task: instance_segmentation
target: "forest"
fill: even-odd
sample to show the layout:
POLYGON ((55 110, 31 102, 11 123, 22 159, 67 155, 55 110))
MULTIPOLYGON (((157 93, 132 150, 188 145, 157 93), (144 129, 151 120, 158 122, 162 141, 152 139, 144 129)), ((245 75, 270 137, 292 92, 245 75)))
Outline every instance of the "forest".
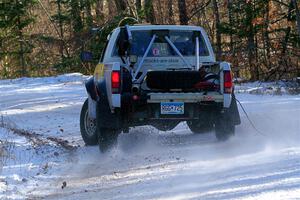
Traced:
POLYGON ((1 0, 0 7, 0 79, 23 77, 49 76, 73 72, 79 72, 85 74, 92 74, 95 65, 98 61, 105 44, 107 36, 114 28, 127 24, 172 24, 201 26, 206 30, 212 42, 218 60, 225 60, 232 63, 235 77, 248 81, 260 80, 265 81, 284 79, 292 79, 300 76, 300 3, 296 0, 13 0, 1 0), (81 63, 80 58, 81 51, 91 51, 94 55, 94 63, 81 63))

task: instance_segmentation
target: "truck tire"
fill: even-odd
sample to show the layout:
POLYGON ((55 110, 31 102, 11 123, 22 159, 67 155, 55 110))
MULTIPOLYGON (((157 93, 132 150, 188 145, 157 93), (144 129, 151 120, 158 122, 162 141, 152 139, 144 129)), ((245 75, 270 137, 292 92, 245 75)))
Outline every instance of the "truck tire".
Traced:
POLYGON ((104 153, 108 151, 114 146, 117 144, 118 135, 119 135, 118 131, 114 129, 102 128, 98 128, 97 130, 98 136, 98 140, 99 148, 102 153, 104 153))
POLYGON ((198 121, 198 120, 195 120, 191 121, 187 121, 187 124, 191 131, 196 134, 201 134, 211 131, 213 128, 213 123, 209 122, 205 123, 205 124, 198 121))
POLYGON ((230 137, 234 136, 235 132, 235 126, 232 120, 230 120, 229 113, 230 112, 225 111, 224 113, 220 113, 219 116, 217 116, 215 124, 215 132, 216 138, 220 141, 225 141, 229 139, 230 137))
POLYGON ((80 117, 80 127, 81 135, 86 145, 97 145, 98 141, 96 129, 96 121, 92 119, 89 118, 88 111, 88 99, 86 99, 82 107, 80 117))
POLYGON ((235 132, 235 126, 240 124, 241 123, 236 100, 234 92, 232 94, 232 99, 231 104, 229 108, 224 110, 224 112, 219 114, 217 117, 215 124, 215 132, 216 138, 220 141, 225 141, 229 139, 230 137, 234 136, 235 132))
POLYGON ((111 113, 107 100, 106 100, 102 98, 97 103, 96 115, 96 119, 97 129, 96 127, 98 143, 100 151, 103 153, 109 150, 118 143, 117 142, 117 141, 120 130, 116 129, 114 125, 115 124, 108 125, 107 123, 111 117, 115 117, 113 113, 111 113))

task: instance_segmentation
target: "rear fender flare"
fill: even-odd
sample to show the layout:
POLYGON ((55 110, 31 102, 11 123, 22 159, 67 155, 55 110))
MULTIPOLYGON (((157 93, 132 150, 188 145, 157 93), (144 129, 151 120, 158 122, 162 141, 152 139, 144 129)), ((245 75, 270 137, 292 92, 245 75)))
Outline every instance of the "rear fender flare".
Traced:
POLYGON ((86 90, 89 96, 90 96, 92 100, 97 101, 97 97, 98 97, 94 81, 94 78, 92 77, 88 79, 85 84, 86 90))
POLYGON ((97 84, 95 85, 94 77, 92 77, 88 79, 88 80, 85 84, 86 90, 88 94, 88 100, 89 117, 95 119, 96 117, 96 107, 97 103, 100 99, 106 101, 107 101, 106 86, 105 81, 95 83, 97 84))

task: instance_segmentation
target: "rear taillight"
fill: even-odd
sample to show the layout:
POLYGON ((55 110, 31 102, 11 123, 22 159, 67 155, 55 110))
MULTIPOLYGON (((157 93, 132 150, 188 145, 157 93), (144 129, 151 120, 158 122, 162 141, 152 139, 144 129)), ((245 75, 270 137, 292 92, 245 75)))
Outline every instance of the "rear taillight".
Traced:
POLYGON ((230 93, 228 94, 232 93, 232 89, 233 85, 232 80, 232 75, 230 71, 224 71, 224 93, 230 93))
POLYGON ((111 78, 112 93, 119 93, 120 91, 120 71, 112 71, 111 78))

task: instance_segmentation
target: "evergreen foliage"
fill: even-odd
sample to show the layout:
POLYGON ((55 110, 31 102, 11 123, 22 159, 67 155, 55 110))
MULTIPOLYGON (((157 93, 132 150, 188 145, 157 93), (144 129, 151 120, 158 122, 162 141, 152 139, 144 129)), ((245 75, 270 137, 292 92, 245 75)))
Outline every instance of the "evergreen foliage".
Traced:
MULTIPOLYGON (((209 0, 205 1, 197 0, 70 0, 2 0, 0 4, 0 77, 4 78, 24 76, 37 76, 57 74, 76 71, 90 74, 100 57, 108 36, 114 28, 118 26, 120 21, 126 17, 135 17, 140 23, 163 24, 187 24, 201 26, 205 28, 215 48, 218 59, 232 62, 235 76, 253 80, 263 79, 267 80, 300 76, 300 22, 299 3, 295 0, 209 0), (89 64, 82 63, 79 58, 81 51, 91 51, 94 55, 94 62, 89 64), (102 30, 95 33, 90 30, 96 27, 102 30)), ((137 23, 129 19, 123 23, 137 23)))

